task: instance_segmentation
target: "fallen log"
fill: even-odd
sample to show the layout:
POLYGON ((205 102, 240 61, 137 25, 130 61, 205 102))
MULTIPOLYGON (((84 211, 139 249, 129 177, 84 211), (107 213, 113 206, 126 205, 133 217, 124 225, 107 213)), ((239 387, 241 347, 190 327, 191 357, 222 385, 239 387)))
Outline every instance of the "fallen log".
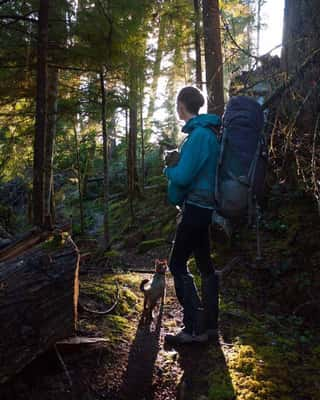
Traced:
POLYGON ((77 309, 79 289, 78 275, 79 265, 79 251, 70 237, 63 237, 59 246, 53 249, 45 243, 41 243, 30 249, 30 242, 34 242, 35 237, 26 237, 27 246, 23 246, 21 241, 15 249, 11 248, 9 260, 8 253, 3 255, 6 261, 0 263, 0 325, 1 329, 0 342, 0 385, 21 370, 39 355, 54 346, 56 342, 74 335, 77 316, 77 309), (16 255, 18 249, 24 249, 22 254, 16 255))
POLYGON ((21 254, 25 251, 43 241, 49 237, 53 233, 48 231, 41 231, 37 227, 26 234, 22 237, 14 241, 7 246, 0 250, 0 263, 9 259, 17 256, 21 254))

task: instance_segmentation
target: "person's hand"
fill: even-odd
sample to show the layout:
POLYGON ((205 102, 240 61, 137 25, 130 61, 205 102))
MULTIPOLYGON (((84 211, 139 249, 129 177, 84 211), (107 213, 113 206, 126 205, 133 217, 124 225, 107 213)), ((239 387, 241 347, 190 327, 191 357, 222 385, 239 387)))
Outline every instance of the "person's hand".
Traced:
POLYGON ((171 167, 177 165, 180 159, 180 154, 179 152, 175 150, 176 151, 167 152, 165 158, 165 162, 166 166, 171 167))

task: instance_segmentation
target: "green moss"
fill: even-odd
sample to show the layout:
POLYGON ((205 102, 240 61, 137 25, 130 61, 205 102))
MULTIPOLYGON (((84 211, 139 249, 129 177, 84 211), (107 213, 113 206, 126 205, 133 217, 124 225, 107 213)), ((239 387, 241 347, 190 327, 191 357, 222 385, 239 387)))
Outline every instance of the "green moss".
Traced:
POLYGON ((80 295, 83 294, 89 297, 90 301, 100 303, 102 302, 108 306, 114 303, 116 297, 117 289, 116 282, 119 287, 119 301, 112 313, 95 320, 96 325, 89 323, 82 319, 80 321, 80 327, 94 333, 98 333, 107 338, 112 342, 127 340, 131 338, 136 329, 135 319, 140 315, 142 309, 143 295, 139 288, 141 277, 139 274, 131 273, 129 274, 106 275, 97 281, 85 281, 81 282, 80 295))
POLYGON ((228 400, 233 399, 235 395, 234 388, 231 381, 229 376, 227 374, 219 373, 221 374, 214 372, 210 377, 210 384, 208 392, 208 400, 228 400))
POLYGON ((136 274, 121 274, 112 276, 108 275, 98 282, 93 281, 89 282, 81 282, 81 293, 84 293, 95 301, 102 302, 108 306, 114 303, 117 293, 117 284, 119 288, 119 297, 120 299, 114 313, 120 316, 128 316, 133 313, 137 312, 141 310, 141 303, 137 293, 139 293, 140 295, 139 286, 141 278, 136 274))
POLYGON ((43 244, 42 242, 42 248, 48 250, 52 251, 64 246, 64 245, 66 241, 69 236, 69 233, 67 232, 63 232, 59 233, 55 233, 48 238, 43 244))
POLYGON ((131 337, 131 331, 133 328, 129 321, 124 317, 116 315, 109 315, 105 320, 102 326, 104 330, 105 336, 109 339, 111 343, 122 341, 127 339, 131 337))
MULTIPOLYGON (((294 328, 294 321, 276 321, 276 317, 266 315, 263 319, 248 316, 249 323, 245 325, 236 324, 232 326, 234 330, 233 337, 233 347, 224 349, 225 358, 234 389, 238 400, 284 400, 303 397, 313 399, 316 391, 320 360, 318 356, 314 355, 314 351, 308 352, 301 358, 300 350, 298 326, 294 328), (309 371, 314 371, 313 380, 309 378, 313 374, 309 371)), ((217 378, 211 377, 209 394, 211 399, 219 399, 219 395, 223 396, 224 390, 224 379, 221 385, 213 380, 217 378), (217 388, 216 392, 210 392, 213 388, 217 388)), ((308 337, 308 343, 312 349, 312 339, 306 331, 304 336, 308 337)), ((225 309, 232 310, 232 303, 223 303, 225 309)))
POLYGON ((228 355, 228 365, 232 380, 236 390, 237 395, 237 399, 244 400, 249 400, 253 399, 260 400, 275 400, 290 395, 292 390, 286 381, 288 366, 285 362, 279 355, 279 351, 269 346, 262 347, 250 345, 237 345, 233 352, 228 355))
POLYGON ((159 239, 150 240, 141 242, 138 246, 138 252, 140 253, 144 253, 151 249, 161 246, 165 245, 166 243, 165 239, 161 238, 157 238, 159 239))

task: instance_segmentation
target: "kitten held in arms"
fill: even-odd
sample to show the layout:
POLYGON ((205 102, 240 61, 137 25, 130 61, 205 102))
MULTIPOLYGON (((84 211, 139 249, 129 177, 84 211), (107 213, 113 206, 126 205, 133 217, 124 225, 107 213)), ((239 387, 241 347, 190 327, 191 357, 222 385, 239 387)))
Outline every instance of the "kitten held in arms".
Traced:
POLYGON ((140 287, 141 291, 144 293, 144 304, 142 317, 142 321, 146 323, 146 324, 150 324, 152 320, 152 314, 153 310, 159 301, 162 306, 164 302, 165 292, 165 274, 167 267, 167 260, 160 260, 156 259, 155 262, 155 272, 153 276, 150 280, 146 279, 141 282, 140 287))

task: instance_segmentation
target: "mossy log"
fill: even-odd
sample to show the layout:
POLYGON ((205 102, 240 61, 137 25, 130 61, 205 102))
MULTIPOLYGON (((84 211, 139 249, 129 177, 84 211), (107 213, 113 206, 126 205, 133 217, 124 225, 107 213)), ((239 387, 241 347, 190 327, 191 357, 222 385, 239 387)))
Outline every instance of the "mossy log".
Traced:
POLYGON ((0 340, 0 384, 4 383, 13 375, 21 370, 40 354, 52 347, 57 341, 74 335, 77 316, 77 310, 79 287, 78 279, 79 259, 79 252, 70 237, 64 237, 57 247, 49 250, 47 245, 40 244, 27 250, 0 263, 0 325, 1 329, 0 340))

